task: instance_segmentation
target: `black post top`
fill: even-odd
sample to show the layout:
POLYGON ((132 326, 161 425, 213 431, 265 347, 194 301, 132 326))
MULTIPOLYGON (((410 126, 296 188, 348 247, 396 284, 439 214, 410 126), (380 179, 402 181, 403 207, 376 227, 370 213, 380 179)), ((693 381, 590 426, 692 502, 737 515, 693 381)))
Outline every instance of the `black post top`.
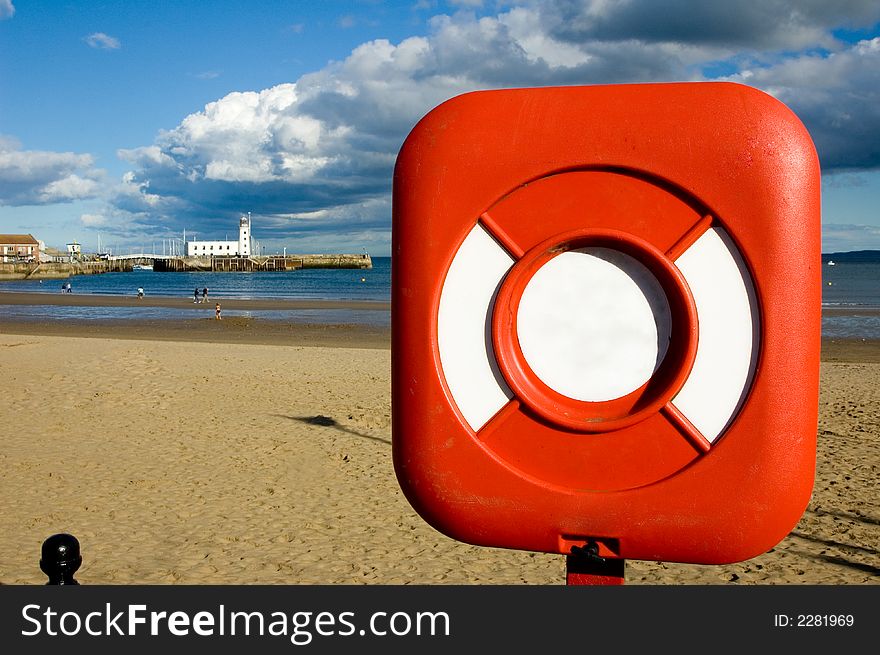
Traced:
POLYGON ((61 533, 50 536, 43 542, 41 552, 40 568, 49 578, 48 585, 76 585, 80 584, 72 577, 82 562, 79 542, 72 534, 61 533))

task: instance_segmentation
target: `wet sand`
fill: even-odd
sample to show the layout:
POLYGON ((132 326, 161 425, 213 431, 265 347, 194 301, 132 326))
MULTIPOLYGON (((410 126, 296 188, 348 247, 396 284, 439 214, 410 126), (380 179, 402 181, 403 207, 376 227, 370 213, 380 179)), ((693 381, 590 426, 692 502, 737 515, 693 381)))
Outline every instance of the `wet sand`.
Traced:
POLYGON ((192 310, 192 318, 179 319, 114 320, 69 319, 46 321, 36 321, 29 319, 5 318, 0 311, 0 334, 28 334, 32 335, 167 341, 189 341, 215 343, 239 343, 286 346, 343 346, 355 348, 390 348, 390 327, 379 325, 354 325, 343 323, 312 323, 296 320, 296 310, 357 310, 388 315, 391 303, 363 301, 286 300, 282 299, 250 300, 214 298, 206 303, 196 304, 190 299, 163 297, 144 298, 79 294, 9 293, 0 292, 0 305, 36 305, 94 307, 157 307, 192 310), (294 320, 286 321, 230 316, 228 310, 260 311, 265 310, 288 310, 294 320), (224 312, 222 320, 214 320, 214 302, 219 302, 224 312))
MULTIPOLYGON (((398 488, 391 462, 389 330, 346 326, 283 325, 251 318, 237 322, 196 318, 123 327, 119 321, 52 323, 0 322, 0 421, 5 427, 0 461, 0 583, 41 584, 46 581, 38 566, 40 545, 51 533, 70 532, 81 540, 84 562, 76 578, 85 584, 563 584, 564 560, 561 556, 476 547, 458 543, 434 531, 411 509, 398 488)), ((875 584, 880 582, 880 500, 876 486, 880 465, 880 342, 827 340, 823 344, 816 484, 809 508, 791 534, 770 552, 743 563, 720 566, 628 561, 627 584, 875 584)))
POLYGON ((76 337, 80 338, 136 340, 289 346, 311 346, 390 349, 390 328, 344 324, 287 323, 256 318, 226 317, 219 321, 209 318, 182 320, 157 319, 140 321, 122 320, 72 320, 45 322, 13 321, 0 319, 0 334, 11 334, 76 337))
POLYGON ((64 293, 38 293, 0 292, 0 305, 36 305, 90 307, 156 307, 182 309, 205 312, 208 308, 212 311, 215 303, 220 302, 224 309, 259 310, 300 310, 319 309, 328 310, 337 309, 383 311, 390 311, 390 302, 368 301, 357 301, 273 299, 228 299, 221 296, 209 296, 208 302, 194 303, 192 296, 184 298, 179 297, 147 296, 139 299, 135 296, 64 293))

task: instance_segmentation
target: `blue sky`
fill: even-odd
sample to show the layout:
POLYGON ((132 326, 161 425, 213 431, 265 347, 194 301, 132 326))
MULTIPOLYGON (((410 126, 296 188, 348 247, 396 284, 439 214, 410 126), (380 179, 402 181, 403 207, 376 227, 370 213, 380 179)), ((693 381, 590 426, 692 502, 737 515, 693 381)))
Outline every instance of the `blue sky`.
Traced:
POLYGON ((92 251, 100 242, 119 251, 155 245, 183 233, 217 240, 234 231, 239 213, 252 211, 255 235, 268 251, 390 253, 390 186, 394 159, 405 136, 420 117, 447 98, 470 90, 509 87, 726 79, 756 86, 785 102, 801 117, 814 138, 823 168, 823 251, 880 248, 880 2, 859 0, 784 2, 773 0, 730 0, 724 3, 677 0, 496 0, 197 1, 162 3, 133 0, 96 2, 0 0, 0 232, 29 232, 54 247, 75 239, 92 251))

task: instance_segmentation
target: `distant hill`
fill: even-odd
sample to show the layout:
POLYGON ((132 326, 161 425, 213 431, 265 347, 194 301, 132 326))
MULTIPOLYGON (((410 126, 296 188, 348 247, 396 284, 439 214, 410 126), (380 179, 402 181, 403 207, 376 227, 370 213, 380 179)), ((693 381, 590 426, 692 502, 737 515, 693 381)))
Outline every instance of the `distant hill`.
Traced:
POLYGON ((880 262, 880 250, 861 250, 859 251, 824 253, 822 255, 822 261, 834 260, 836 262, 856 262, 860 263, 867 262, 880 262))

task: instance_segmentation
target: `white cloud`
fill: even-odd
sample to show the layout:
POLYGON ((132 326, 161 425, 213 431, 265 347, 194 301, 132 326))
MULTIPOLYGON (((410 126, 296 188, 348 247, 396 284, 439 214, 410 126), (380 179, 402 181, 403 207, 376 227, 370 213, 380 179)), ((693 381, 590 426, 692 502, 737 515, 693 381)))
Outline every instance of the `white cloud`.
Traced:
POLYGON ((204 111, 186 117, 179 126, 163 135, 156 146, 121 152, 123 156, 145 167, 172 167, 192 182, 207 180, 229 182, 279 182, 300 183, 310 179, 333 159, 333 144, 348 131, 346 127, 330 128, 316 118, 298 113, 293 109, 298 100, 295 84, 284 84, 259 92, 233 93, 206 106, 204 111))
POLYGON ((101 214, 89 214, 87 213, 80 216, 80 221, 83 226, 88 227, 99 227, 107 224, 107 217, 101 214))
POLYGON ((94 197, 100 188, 97 180, 80 177, 76 174, 70 174, 65 177, 53 181, 45 185, 37 194, 41 204, 51 204, 61 202, 67 202, 74 199, 80 199, 94 197))
POLYGON ((0 205, 16 206, 61 203, 96 197, 100 194, 103 171, 96 169, 91 155, 81 154, 21 150, 17 142, 9 138, 0 138, 0 205))
POLYGON ((775 65, 747 70, 728 78, 762 88, 790 106, 807 126, 817 146, 824 169, 880 168, 880 76, 880 37, 860 42, 826 56, 810 55, 786 59, 775 65))
POLYGON ((137 164, 145 165, 150 164, 161 164, 174 166, 174 159, 168 155, 163 153, 159 147, 154 145, 132 149, 119 149, 116 154, 122 159, 137 164))
POLYGON ((344 220, 365 220, 369 222, 380 217, 390 210, 390 203, 387 197, 367 199, 362 202, 346 205, 341 205, 310 211, 297 212, 285 214, 277 214, 272 218, 297 225, 302 229, 314 229, 314 226, 344 220))
POLYGON ((90 47, 98 49, 109 49, 113 50, 121 48, 121 44, 120 40, 101 32, 95 32, 83 38, 90 47))
POLYGON ((0 153, 4 152, 9 151, 17 150, 21 148, 21 144, 19 140, 14 137, 0 133, 0 153))
POLYGON ((823 223, 822 228, 822 252, 826 253, 851 251, 877 248, 880 243, 880 226, 871 225, 823 223))
MULTIPOLYGON (((255 234, 264 235, 283 233, 287 243, 294 243, 299 252, 358 251, 361 246, 372 252, 390 252, 390 233, 384 229, 390 212, 390 198, 386 195, 359 202, 310 211, 257 216, 253 222, 255 234), (356 249, 352 244, 358 244, 356 249)), ((279 241, 257 236, 268 246, 279 241)))
POLYGON ((815 137, 825 168, 880 167, 876 136, 880 131, 880 65, 877 40, 848 45, 835 41, 830 30, 841 25, 862 26, 880 14, 877 3, 849 0, 847 15, 833 3, 741 2, 721 3, 666 2, 668 16, 644 1, 561 1, 519 4, 495 16, 479 17, 470 12, 431 18, 429 34, 394 43, 380 39, 359 45, 348 57, 290 83, 255 92, 231 93, 183 119, 178 126, 159 135, 153 145, 119 152, 135 168, 117 197, 119 206, 131 212, 152 212, 166 221, 199 225, 202 232, 224 231, 239 211, 253 211, 263 226, 262 240, 321 231, 340 235, 372 229, 390 230, 389 192, 394 161, 403 139, 418 119, 439 103, 462 92, 500 87, 641 82, 702 79, 702 67, 723 60, 739 73, 736 79, 775 93, 801 116, 815 137), (811 49, 798 55, 780 50, 807 45, 811 49), (832 49, 821 54, 813 47, 825 44, 832 49))
POLYGON ((552 67, 572 67, 588 63, 592 56, 577 45, 556 39, 540 29, 538 17, 534 12, 521 8, 515 8, 507 14, 499 18, 500 22, 505 25, 510 32, 511 38, 518 42, 531 62, 542 60, 552 67))
POLYGON ((15 8, 11 0, 0 0, 0 20, 11 18, 13 17, 15 12, 15 8))

